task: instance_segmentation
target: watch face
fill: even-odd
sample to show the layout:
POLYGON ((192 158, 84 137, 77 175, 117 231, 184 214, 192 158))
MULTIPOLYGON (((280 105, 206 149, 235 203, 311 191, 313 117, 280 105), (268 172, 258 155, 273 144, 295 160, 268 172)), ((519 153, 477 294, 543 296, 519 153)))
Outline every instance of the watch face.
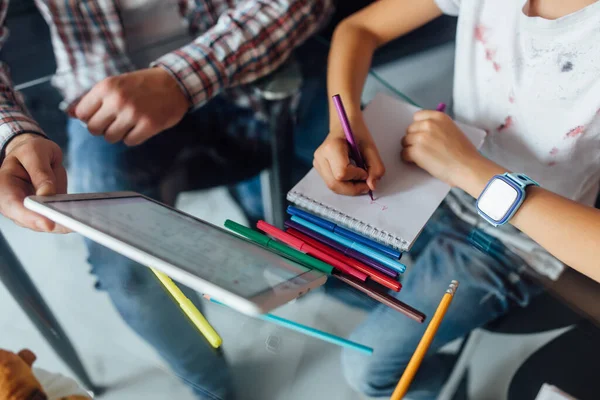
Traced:
POLYGON ((516 203, 519 194, 516 188, 515 188, 508 183, 501 179, 494 179, 486 188, 480 196, 477 204, 480 211, 481 211, 496 222, 500 222, 508 214, 512 207, 516 203))

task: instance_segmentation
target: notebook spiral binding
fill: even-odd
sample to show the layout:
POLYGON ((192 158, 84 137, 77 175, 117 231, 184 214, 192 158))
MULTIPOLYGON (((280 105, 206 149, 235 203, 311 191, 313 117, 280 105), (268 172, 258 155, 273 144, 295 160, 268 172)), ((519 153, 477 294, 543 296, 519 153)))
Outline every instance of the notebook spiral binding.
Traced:
POLYGON ((287 200, 306 210, 314 213, 343 226, 356 232, 402 252, 408 251, 409 243, 405 240, 389 233, 383 230, 378 229, 371 225, 358 220, 324 204, 309 198, 295 191, 290 191, 287 196, 287 200))

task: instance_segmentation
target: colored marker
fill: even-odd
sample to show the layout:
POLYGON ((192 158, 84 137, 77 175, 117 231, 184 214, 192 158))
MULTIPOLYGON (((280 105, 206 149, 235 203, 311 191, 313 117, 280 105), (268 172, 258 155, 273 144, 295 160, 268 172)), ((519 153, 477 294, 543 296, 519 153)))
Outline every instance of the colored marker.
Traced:
MULTIPOLYGON (((352 157, 358 167, 363 169, 367 171, 366 165, 363 159, 355 139, 340 96, 339 94, 335 94, 332 98, 340 121, 348 143, 351 149, 352 157)), ((374 200, 372 191, 370 190, 368 191, 371 200, 374 200)))
POLYGON ((439 103, 436 109, 436 111, 443 112, 444 112, 446 108, 446 104, 442 102, 443 103, 439 103))
POLYGON ((257 223, 257 228, 278 240, 300 251, 302 251, 320 260, 329 264, 335 268, 364 282, 367 278, 366 274, 357 270, 338 260, 326 253, 309 245, 289 234, 261 220, 257 223))
MULTIPOLYGON (((270 314, 261 314, 259 318, 296 331, 306 335, 311 336, 336 345, 358 351, 370 355, 373 353, 373 349, 358 343, 333 335, 329 333, 312 328, 287 319, 270 314)), ((205 298, 213 303, 225 306, 226 305, 206 295, 204 295, 205 298)))
POLYGON ((222 343, 222 339, 197 308, 185 295, 173 281, 165 274, 151 267, 152 271, 178 304, 184 313, 188 316, 191 321, 214 348, 219 348, 222 343))
POLYGON ((343 245, 355 250, 401 273, 405 272, 406 266, 403 264, 384 256, 368 247, 336 234, 320 227, 296 216, 292 216, 292 221, 304 226, 343 245))
POLYGON ((367 295, 377 301, 405 315, 418 322, 422 323, 426 317, 423 313, 404 303, 392 296, 384 292, 381 292, 352 277, 335 272, 332 276, 367 295))
POLYGON ((233 231, 262 246, 267 247, 281 253, 302 264, 330 275, 333 271, 333 267, 300 251, 293 249, 286 245, 276 241, 269 237, 230 220, 226 220, 224 226, 233 231))
POLYGON ((308 228, 288 219, 285 223, 285 227, 294 229, 338 251, 347 256, 355 259, 371 267, 392 278, 396 279, 399 274, 396 270, 389 268, 359 252, 341 244, 320 234, 315 232, 308 228))
POLYGON ((397 281, 365 265, 359 261, 346 256, 343 254, 292 228, 289 228, 287 233, 303 241, 307 244, 316 248, 328 254, 342 262, 368 275, 371 280, 396 292, 399 292, 401 288, 401 284, 397 281))
POLYGON ((297 216, 305 220, 344 237, 367 246, 389 257, 400 260, 402 253, 396 250, 344 228, 334 223, 305 211, 293 206, 288 206, 287 210, 288 214, 297 216))

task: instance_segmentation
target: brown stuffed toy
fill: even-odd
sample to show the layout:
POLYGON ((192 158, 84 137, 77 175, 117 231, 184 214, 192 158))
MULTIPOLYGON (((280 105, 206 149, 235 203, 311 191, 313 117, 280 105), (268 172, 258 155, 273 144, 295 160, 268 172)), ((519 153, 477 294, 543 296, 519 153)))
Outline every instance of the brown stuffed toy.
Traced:
MULTIPOLYGON (((32 371, 32 365, 36 358, 35 354, 29 350, 21 350, 18 354, 0 349, 0 400, 45 400, 47 397, 41 385, 35 377, 32 371)), ((81 396, 68 396, 63 400, 89 400, 89 398, 81 396)))

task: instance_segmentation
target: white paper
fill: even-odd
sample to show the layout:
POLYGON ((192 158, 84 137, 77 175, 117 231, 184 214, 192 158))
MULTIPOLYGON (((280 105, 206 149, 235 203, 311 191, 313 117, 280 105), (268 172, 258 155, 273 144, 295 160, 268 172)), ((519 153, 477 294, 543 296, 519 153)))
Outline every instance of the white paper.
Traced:
MULTIPOLYGON (((435 178, 417 166, 404 163, 400 157, 402 147, 401 141, 413 119, 413 115, 418 108, 383 94, 378 94, 364 111, 364 118, 377 146, 387 172, 380 182, 375 193, 375 202, 371 201, 368 195, 353 197, 338 195, 328 189, 316 170, 312 169, 290 193, 300 193, 305 197, 322 204, 340 213, 353 218, 386 234, 377 237, 390 236, 403 240, 402 251, 408 250, 428 220, 450 190, 450 186, 435 178)), ((484 143, 485 131, 458 123, 461 129, 478 148, 484 143)), ((340 223, 349 228, 357 230, 355 225, 340 223)))

